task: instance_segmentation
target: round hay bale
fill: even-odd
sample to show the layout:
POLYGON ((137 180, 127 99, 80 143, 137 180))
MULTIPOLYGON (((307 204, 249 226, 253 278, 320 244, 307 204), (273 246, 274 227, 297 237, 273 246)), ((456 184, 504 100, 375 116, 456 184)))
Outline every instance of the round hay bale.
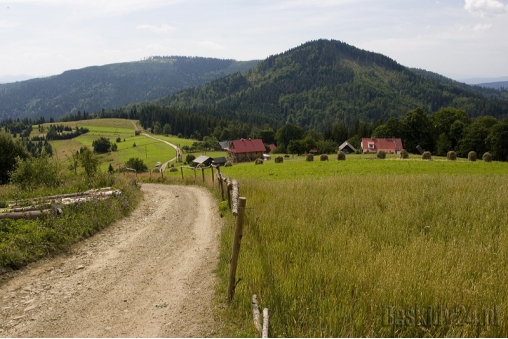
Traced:
POLYGON ((337 160, 341 161, 346 160, 346 154, 342 151, 338 151, 337 156, 337 160))
POLYGON ((477 160, 477 153, 474 151, 470 151, 468 154, 468 160, 474 162, 477 160))
POLYGON ((456 160, 457 156, 456 152, 454 151, 449 151, 447 154, 447 160, 454 161, 456 160))
POLYGON ((178 169, 175 167, 170 167, 169 171, 172 172, 178 172, 178 169))
POLYGON ((432 156, 430 151, 425 151, 422 155, 422 160, 432 160, 432 156))
POLYGON ((261 158, 257 158, 255 161, 255 165, 258 165, 263 164, 263 160, 261 158))
POLYGON ((198 169, 204 168, 205 166, 205 165, 201 163, 202 164, 199 164, 195 167, 198 169))
POLYGON ((231 161, 227 161, 224 165, 224 167, 229 167, 233 166, 233 165, 231 161))
POLYGON ((326 154, 321 154, 320 157, 320 161, 328 161, 329 159, 328 160, 328 155, 326 154))
POLYGON ((306 157, 306 161, 313 161, 314 159, 314 155, 312 154, 307 154, 306 157))
POLYGON ((284 159, 282 156, 277 156, 275 159, 275 163, 283 163, 284 159))
POLYGON ((408 154, 407 150, 403 149, 400 152, 400 159, 408 159, 409 157, 409 152, 408 154))
POLYGON ((487 152, 483 154, 482 159, 485 162, 492 162, 492 157, 491 153, 487 152))
POLYGON ((386 157, 386 152, 382 150, 379 150, 377 153, 376 157, 378 158, 376 159, 385 159, 386 157))

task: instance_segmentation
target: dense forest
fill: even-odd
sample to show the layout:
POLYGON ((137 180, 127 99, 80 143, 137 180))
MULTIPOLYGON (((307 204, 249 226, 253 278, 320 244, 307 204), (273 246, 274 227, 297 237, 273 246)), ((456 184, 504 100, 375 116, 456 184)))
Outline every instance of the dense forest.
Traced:
POLYGON ((314 129, 323 132, 337 120, 349 125, 358 119, 368 121, 384 120, 402 117, 407 111, 420 107, 428 112, 434 112, 443 107, 452 107, 464 110, 472 118, 488 114, 500 119, 508 115, 508 101, 500 91, 475 87, 431 77, 431 73, 407 68, 383 55, 362 50, 338 41, 320 40, 307 43, 278 55, 271 56, 246 73, 237 73, 221 78, 201 87, 189 89, 156 101, 157 104, 181 108, 190 108, 195 111, 219 112, 240 120, 255 115, 257 120, 274 121, 279 125, 288 122, 306 129, 314 129))
POLYGON ((173 57, 152 57, 142 61, 96 66, 75 70, 69 70, 59 75, 7 84, 0 84, 0 119, 29 117, 33 118, 42 116, 48 119, 53 118, 58 120, 65 115, 76 114, 80 111, 97 112, 103 109, 109 109, 135 102, 151 100, 175 93, 184 89, 199 86, 216 79, 232 73, 245 71, 255 66, 257 61, 240 62, 232 60, 227 60, 208 58, 171 56, 173 57))

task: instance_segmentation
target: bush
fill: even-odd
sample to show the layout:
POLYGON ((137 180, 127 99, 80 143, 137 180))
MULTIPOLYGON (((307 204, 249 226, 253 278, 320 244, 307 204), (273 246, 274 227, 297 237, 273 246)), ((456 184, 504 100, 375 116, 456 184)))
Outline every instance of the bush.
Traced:
POLYGON ((477 153, 474 151, 470 151, 468 154, 468 160, 474 162, 477 160, 477 153))
POLYGON ((224 166, 225 167, 229 167, 233 166, 232 162, 231 161, 227 161, 224 166))
POLYGON ((148 171, 148 167, 147 166, 143 161, 142 159, 138 158, 130 158, 126 163, 126 167, 132 168, 136 170, 137 173, 146 172, 148 171))
POLYGON ((326 154, 321 154, 320 157, 320 161, 328 161, 329 159, 328 160, 328 155, 326 154))
MULTIPOLYGON (((120 143, 121 142, 121 138, 119 137, 117 137, 116 140, 117 143, 120 143)), ((125 140, 124 139, 124 141, 125 141, 125 140)))
POLYGON ((175 167, 170 167, 170 170, 168 171, 173 172, 178 172, 178 169, 175 167))
POLYGON ((342 160, 346 160, 346 154, 342 151, 338 151, 337 156, 337 160, 342 161, 342 160))
POLYGON ((283 163, 284 159, 282 156, 278 156, 274 159, 275 163, 283 163))
POLYGON ((451 160, 452 161, 456 160, 457 156, 456 152, 454 151, 449 151, 447 154, 447 160, 451 160))
POLYGON ((377 158, 380 159, 385 159, 386 157, 386 152, 382 150, 379 150, 377 153, 377 158))
POLYGON ((100 138, 93 141, 92 143, 93 149, 95 153, 106 153, 110 151, 111 149, 111 145, 110 140, 104 137, 100 137, 100 138))
POLYGON ((255 161, 255 165, 263 164, 263 160, 261 158, 257 158, 255 161))
POLYGON ((492 157, 491 153, 487 152, 483 154, 482 159, 485 162, 492 162, 492 157))
POLYGON ((408 159, 409 157, 409 153, 404 149, 402 149, 400 153, 400 159, 408 159))
POLYGON ((60 174, 60 166, 58 161, 52 159, 47 156, 43 156, 39 158, 30 158, 23 160, 18 157, 17 160, 16 169, 11 174, 11 182, 18 185, 22 190, 32 190, 38 187, 43 186, 54 188, 58 187, 62 182, 62 178, 60 174))
POLYGON ((196 158, 193 154, 188 154, 186 157, 185 162, 190 165, 196 158))
POLYGON ((431 152, 427 151, 425 151, 422 155, 422 160, 432 160, 432 157, 431 152))
POLYGON ((306 161, 312 161, 314 160, 314 156, 311 154, 307 154, 306 157, 306 161))

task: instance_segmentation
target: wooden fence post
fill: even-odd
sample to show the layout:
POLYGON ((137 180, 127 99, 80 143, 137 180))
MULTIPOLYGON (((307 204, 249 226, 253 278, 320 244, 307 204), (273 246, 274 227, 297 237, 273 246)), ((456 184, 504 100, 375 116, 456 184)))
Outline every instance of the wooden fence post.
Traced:
POLYGON ((214 169, 213 167, 209 167, 211 168, 211 174, 212 184, 212 188, 214 185, 214 169))
POLYGON ((268 308, 264 308, 263 311, 263 325, 262 334, 262 338, 268 338, 269 336, 269 319, 268 308))
POLYGON ((204 184, 205 180, 204 168, 200 168, 202 169, 202 178, 204 184))
POLYGON ((181 170, 182 180, 184 180, 183 167, 180 167, 181 170))
POLYGON ((252 297, 252 303, 253 315, 253 319, 255 327, 259 332, 260 333, 262 333, 262 329, 260 319, 260 315, 258 303, 257 296, 255 293, 252 297))
POLYGON ((241 240, 243 233, 243 223, 245 211, 246 203, 246 198, 240 196, 238 206, 238 215, 236 216, 235 229, 235 234, 233 243, 232 254, 230 262, 229 276, 228 283, 228 290, 227 301, 230 302, 233 300, 236 284, 236 273, 238 262, 238 258, 240 250, 241 240))

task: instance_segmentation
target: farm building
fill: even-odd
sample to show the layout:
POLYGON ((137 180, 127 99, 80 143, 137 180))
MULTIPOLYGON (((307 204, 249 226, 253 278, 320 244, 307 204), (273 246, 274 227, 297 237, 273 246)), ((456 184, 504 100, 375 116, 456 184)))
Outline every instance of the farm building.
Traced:
POLYGON ((193 166, 195 167, 201 164, 203 164, 203 166, 207 167, 211 164, 213 159, 212 158, 207 156, 202 155, 193 160, 193 166))
POLYGON ((362 138, 361 145, 363 153, 377 153, 380 149, 388 153, 399 154, 403 147, 402 142, 400 138, 362 138))
POLYGON ((229 149, 231 145, 231 141, 223 141, 219 142, 219 143, 221 150, 228 151, 228 149, 229 149))
POLYGON ((241 139, 232 141, 230 147, 228 151, 229 158, 234 162, 242 162, 251 161, 263 157, 263 153, 267 151, 261 139, 241 139))
POLYGON ((224 166, 227 161, 228 160, 224 157, 216 157, 218 158, 213 158, 212 163, 212 165, 219 166, 224 166))
POLYGON ((348 142, 346 141, 339 146, 339 151, 341 151, 345 153, 346 154, 351 154, 356 152, 356 149, 348 142))

